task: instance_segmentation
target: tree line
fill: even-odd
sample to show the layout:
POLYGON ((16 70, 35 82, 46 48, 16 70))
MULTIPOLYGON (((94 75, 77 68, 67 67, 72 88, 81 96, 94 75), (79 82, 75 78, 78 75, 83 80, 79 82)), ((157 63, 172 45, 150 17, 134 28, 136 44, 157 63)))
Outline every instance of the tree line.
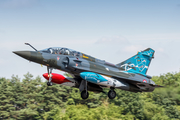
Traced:
POLYGON ((25 74, 23 79, 17 78, 19 77, 13 75, 11 79, 0 78, 0 120, 8 119, 11 120, 15 119, 18 120, 68 120, 72 119, 81 120, 93 120, 91 119, 100 120, 120 120, 118 119, 127 120, 169 120, 180 119, 180 73, 169 73, 158 76, 155 76, 151 79, 157 84, 165 86, 164 88, 158 88, 154 91, 150 93, 134 93, 117 89, 115 90, 117 94, 115 99, 111 100, 107 97, 108 89, 104 89, 105 93, 97 93, 89 92, 89 97, 87 100, 83 100, 80 96, 79 89, 55 84, 52 86, 47 86, 45 81, 39 76, 34 78, 32 74, 28 73, 25 74))

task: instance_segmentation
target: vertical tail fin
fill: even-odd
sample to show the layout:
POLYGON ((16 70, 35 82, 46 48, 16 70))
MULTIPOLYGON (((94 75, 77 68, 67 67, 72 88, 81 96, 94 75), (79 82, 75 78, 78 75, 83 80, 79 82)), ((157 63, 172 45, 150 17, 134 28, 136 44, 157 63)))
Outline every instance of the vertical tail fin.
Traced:
POLYGON ((154 49, 148 48, 143 51, 137 53, 137 54, 130 58, 118 64, 117 65, 117 66, 122 68, 126 70, 125 71, 133 72, 135 73, 139 73, 146 74, 149 67, 150 63, 152 59, 153 57, 154 59, 154 52, 156 51, 152 50, 154 49))

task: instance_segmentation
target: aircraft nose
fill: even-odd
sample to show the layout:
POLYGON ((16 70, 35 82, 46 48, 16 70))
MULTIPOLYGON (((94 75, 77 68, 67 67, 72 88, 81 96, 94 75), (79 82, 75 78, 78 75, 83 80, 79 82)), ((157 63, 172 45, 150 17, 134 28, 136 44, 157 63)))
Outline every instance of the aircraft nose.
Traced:
POLYGON ((13 53, 19 56, 29 60, 31 56, 31 55, 30 51, 13 51, 13 53))
POLYGON ((19 56, 28 60, 33 61, 37 59, 37 53, 33 51, 13 51, 13 53, 19 56))

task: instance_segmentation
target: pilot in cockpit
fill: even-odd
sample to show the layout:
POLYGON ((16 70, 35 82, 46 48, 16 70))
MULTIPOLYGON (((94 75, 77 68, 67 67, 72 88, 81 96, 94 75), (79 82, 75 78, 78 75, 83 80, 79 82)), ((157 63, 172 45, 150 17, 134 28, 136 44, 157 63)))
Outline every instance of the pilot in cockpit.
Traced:
POLYGON ((53 54, 53 50, 54 49, 50 48, 48 50, 49 53, 53 54))
POLYGON ((64 53, 64 49, 62 48, 59 53, 59 54, 63 54, 64 53))
POLYGON ((70 55, 70 53, 68 49, 66 49, 64 55, 70 55))

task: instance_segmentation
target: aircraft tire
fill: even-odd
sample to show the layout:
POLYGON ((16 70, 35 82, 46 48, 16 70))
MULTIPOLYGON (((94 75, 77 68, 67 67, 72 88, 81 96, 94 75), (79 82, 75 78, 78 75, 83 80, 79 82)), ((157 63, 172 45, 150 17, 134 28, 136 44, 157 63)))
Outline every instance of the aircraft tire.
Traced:
POLYGON ((116 96, 116 92, 114 90, 110 90, 108 93, 108 97, 111 99, 114 99, 116 96))
POLYGON ((90 96, 89 95, 88 91, 86 95, 86 90, 83 90, 81 93, 81 97, 82 99, 86 99, 90 96))
POLYGON ((52 82, 47 82, 47 86, 52 86, 52 82))

